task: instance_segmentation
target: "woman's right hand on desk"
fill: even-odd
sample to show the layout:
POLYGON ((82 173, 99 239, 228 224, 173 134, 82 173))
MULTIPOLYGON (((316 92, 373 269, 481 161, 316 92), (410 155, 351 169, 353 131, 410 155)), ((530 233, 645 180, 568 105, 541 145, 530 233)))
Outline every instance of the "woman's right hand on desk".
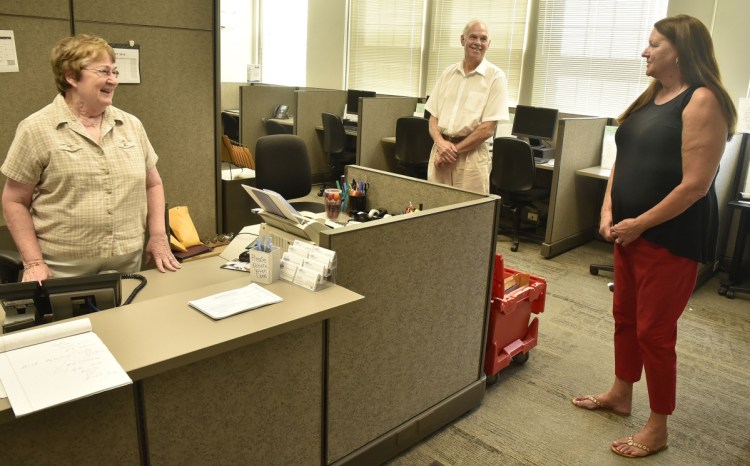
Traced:
POLYGON ((24 282, 38 282, 40 285, 42 281, 52 277, 53 275, 47 264, 42 261, 36 261, 24 265, 23 275, 21 281, 24 282))

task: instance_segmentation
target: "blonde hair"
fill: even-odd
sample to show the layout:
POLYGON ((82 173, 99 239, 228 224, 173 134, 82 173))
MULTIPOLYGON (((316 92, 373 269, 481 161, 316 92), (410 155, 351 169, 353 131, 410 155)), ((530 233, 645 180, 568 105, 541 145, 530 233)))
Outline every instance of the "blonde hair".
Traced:
MULTIPOLYGON (((688 15, 679 15, 665 18, 655 23, 654 28, 668 40, 676 48, 681 76, 684 82, 691 86, 704 86, 711 90, 718 100, 723 114, 727 122, 728 140, 732 137, 736 127, 737 117, 736 109, 731 98, 722 83, 719 68, 715 58, 712 39, 710 33, 701 21, 688 15)), ((630 115, 650 102, 662 88, 661 82, 654 79, 647 88, 617 119, 620 124, 630 115)))
POLYGON ((109 57, 115 63, 115 53, 111 46, 103 39, 99 37, 85 34, 79 34, 61 40, 54 46, 51 52, 50 59, 56 85, 59 92, 63 95, 71 86, 66 79, 67 73, 72 73, 75 80, 79 80, 81 76, 81 71, 89 62, 109 57))

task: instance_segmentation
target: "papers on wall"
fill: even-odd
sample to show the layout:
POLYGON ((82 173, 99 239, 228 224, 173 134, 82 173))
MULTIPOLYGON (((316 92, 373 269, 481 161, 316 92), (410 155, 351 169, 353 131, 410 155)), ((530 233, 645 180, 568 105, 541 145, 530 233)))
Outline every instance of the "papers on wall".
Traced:
POLYGON ((616 126, 605 126, 605 128, 602 145, 602 153, 600 163, 600 167, 611 170, 615 162, 617 150, 615 140, 615 135, 617 128, 616 126))
POLYGON ((0 30, 0 72, 19 72, 14 33, 12 30, 0 30))
POLYGON ((261 82, 261 64, 247 64, 247 82, 261 82))
POLYGON ((118 80, 119 84, 137 84, 141 83, 140 70, 140 60, 139 56, 140 50, 138 45, 136 45, 131 41, 129 45, 112 45, 115 53, 117 68, 120 73, 118 80))
POLYGON ((281 302, 283 299, 277 295, 267 290, 256 283, 241 288, 220 293, 189 302, 190 306, 202 312, 213 319, 217 320, 275 303, 281 302))
POLYGON ((740 98, 739 101, 738 115, 737 132, 740 133, 750 133, 750 98, 740 98))
POLYGON ((0 377, 16 417, 132 383, 128 376, 98 336, 93 332, 90 319, 82 319, 18 333, 13 333, 0 337, 0 377))

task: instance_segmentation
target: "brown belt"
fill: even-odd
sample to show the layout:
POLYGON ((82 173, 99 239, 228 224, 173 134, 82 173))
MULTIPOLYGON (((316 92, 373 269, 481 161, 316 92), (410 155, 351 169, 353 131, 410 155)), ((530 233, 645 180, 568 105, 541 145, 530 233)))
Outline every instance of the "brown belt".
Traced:
POLYGON ((442 137, 446 140, 451 142, 455 144, 459 143, 464 140, 467 136, 450 136, 443 134, 442 133, 442 137))

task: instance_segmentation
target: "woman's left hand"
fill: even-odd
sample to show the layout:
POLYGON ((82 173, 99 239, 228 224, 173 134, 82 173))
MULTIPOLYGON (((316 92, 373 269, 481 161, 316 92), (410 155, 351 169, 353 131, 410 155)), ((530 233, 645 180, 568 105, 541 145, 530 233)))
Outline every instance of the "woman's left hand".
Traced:
POLYGON ((631 218, 622 220, 613 226, 610 231, 615 239, 615 243, 625 246, 634 241, 639 237, 640 237, 643 231, 637 219, 631 218))
POLYGON ((153 258, 155 265, 160 272, 175 271, 182 267, 172 252, 168 242, 165 237, 150 237, 146 247, 147 257, 147 263, 153 258))

